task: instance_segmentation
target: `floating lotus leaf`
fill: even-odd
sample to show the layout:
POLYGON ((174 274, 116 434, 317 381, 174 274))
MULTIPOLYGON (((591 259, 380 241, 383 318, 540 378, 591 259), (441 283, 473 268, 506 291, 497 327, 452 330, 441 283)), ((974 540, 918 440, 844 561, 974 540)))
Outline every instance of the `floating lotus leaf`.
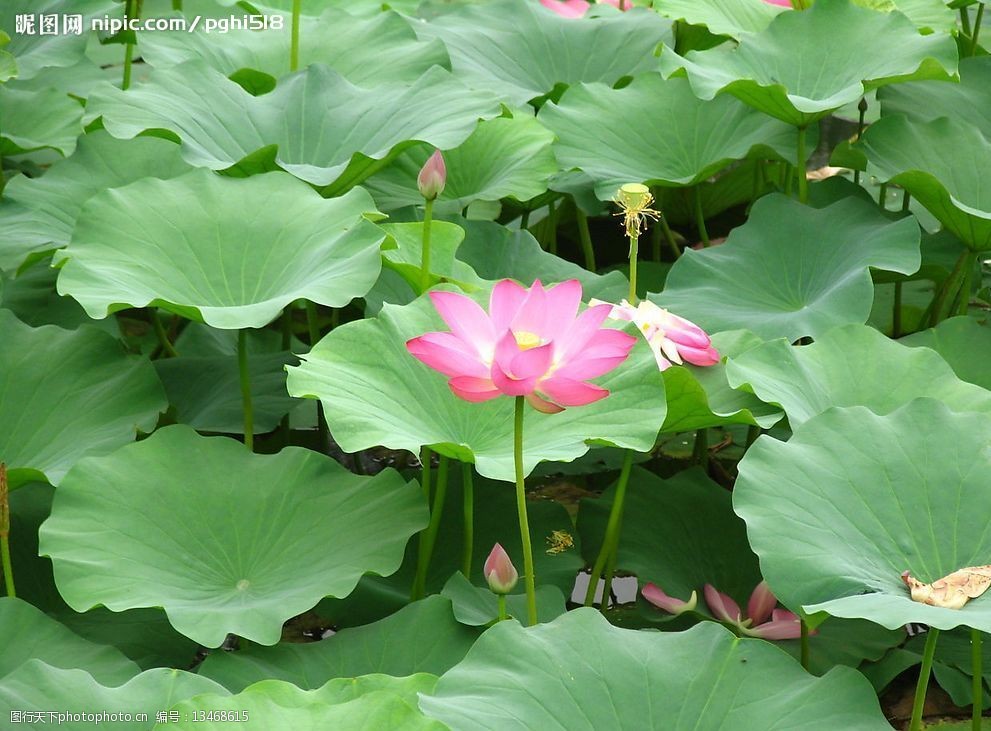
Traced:
POLYGON ((313 607, 324 595, 346 596, 366 571, 387 575, 398 568, 408 538, 427 524, 421 491, 390 469, 372 478, 352 475, 330 457, 292 446, 275 455, 253 455, 238 442, 222 437, 201 437, 186 426, 171 426, 110 456, 83 461, 60 486, 50 516, 40 530, 40 552, 52 558, 57 586, 68 604, 80 612, 100 603, 115 611, 161 605, 178 631, 206 646, 218 647, 229 632, 269 646, 279 641, 283 621, 313 607), (169 538, 150 542, 149 535, 169 538), (360 540, 374 533, 376 541, 360 540))
POLYGON ((792 342, 803 336, 818 338, 837 325, 867 322, 874 295, 869 267, 909 274, 919 269, 919 228, 912 217, 893 221, 879 212, 874 204, 850 197, 818 210, 779 195, 768 195, 756 202, 746 223, 732 231, 724 245, 699 251, 687 250, 669 271, 664 292, 650 299, 710 331, 749 329, 765 340, 783 337, 792 342))
POLYGON ((952 412, 945 404, 931 399, 918 399, 882 417, 863 407, 833 408, 799 426, 787 444, 761 436, 742 459, 734 493, 734 509, 745 520, 752 547, 760 557, 762 570, 772 589, 786 605, 840 617, 868 619, 891 630, 915 621, 945 630, 962 625, 991 632, 991 596, 974 599, 961 609, 940 608, 913 601, 901 577, 904 570, 926 584, 964 567, 986 564, 991 556, 991 537, 986 529, 991 500, 987 487, 991 456, 986 446, 991 438, 991 418, 984 414, 952 412))
POLYGON ((145 179, 124 187, 102 192, 90 200, 81 211, 70 246, 58 254, 65 262, 58 281, 59 293, 71 295, 96 319, 128 307, 157 306, 221 329, 260 328, 276 318, 285 306, 300 298, 337 308, 364 294, 376 280, 381 264, 379 248, 384 233, 362 217, 376 210, 368 194, 359 188, 335 199, 324 199, 305 184, 280 171, 244 179, 222 177, 205 170, 196 170, 171 180, 145 179))

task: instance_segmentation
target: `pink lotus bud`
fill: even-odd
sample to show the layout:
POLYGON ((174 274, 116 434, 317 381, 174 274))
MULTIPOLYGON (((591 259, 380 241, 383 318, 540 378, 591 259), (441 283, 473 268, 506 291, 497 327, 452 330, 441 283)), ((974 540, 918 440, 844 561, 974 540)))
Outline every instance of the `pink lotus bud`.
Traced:
POLYGON ((676 616, 695 609, 697 605, 697 592, 693 591, 688 601, 683 601, 677 598, 666 595, 656 584, 649 583, 643 587, 641 592, 645 599, 652 604, 667 612, 676 616))
POLYGON ((749 599, 747 609, 747 615, 754 625, 759 625, 767 621, 771 618, 772 612, 777 606, 777 599, 770 590, 766 581, 761 581, 753 591, 749 599))
POLYGON ((508 594, 516 586, 518 579, 518 573, 509 556, 500 544, 496 543, 486 560, 484 564, 483 571, 491 591, 497 594, 508 594))
POLYGON ((739 606, 732 598, 716 589, 710 584, 705 584, 704 589, 704 593, 705 599, 710 611, 714 617, 722 621, 738 625, 741 624, 742 616, 739 606))
POLYGON ((436 149, 421 169, 417 178, 418 189, 422 196, 428 201, 436 199, 444 190, 446 182, 446 167, 441 151, 436 149))

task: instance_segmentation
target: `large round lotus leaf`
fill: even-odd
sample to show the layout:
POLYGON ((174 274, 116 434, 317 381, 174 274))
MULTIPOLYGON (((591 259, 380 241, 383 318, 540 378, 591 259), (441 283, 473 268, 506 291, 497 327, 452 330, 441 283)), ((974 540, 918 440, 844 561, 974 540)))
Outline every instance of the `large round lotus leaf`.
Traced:
POLYGON ((943 117, 928 121, 910 121, 901 115, 884 118, 869 127, 860 143, 869 160, 868 172, 882 181, 900 185, 922 204, 941 224, 969 247, 976 250, 991 250, 991 189, 986 184, 986 172, 991 166, 991 139, 985 137, 978 128, 957 119, 943 117))
POLYGON ((623 730, 687 731, 737 731, 745 729, 820 731, 883 731, 889 729, 869 682, 850 668, 837 668, 818 679, 805 673, 796 661, 763 641, 740 639, 712 622, 678 633, 632 631, 611 626, 595 609, 577 609, 548 624, 526 629, 515 622, 500 622, 484 634, 460 664, 441 677, 433 696, 421 695, 420 704, 425 713, 448 724, 453 730, 486 729, 509 731, 545 728, 573 731, 623 730))
MULTIPOLYGON (((693 591, 701 592, 704 584, 709 583, 732 596, 743 606, 761 577, 756 558, 748 546, 745 525, 732 511, 730 493, 713 482, 699 469, 682 472, 667 481, 642 469, 636 468, 632 471, 625 504, 617 567, 636 574, 641 585, 652 582, 660 586, 668 595, 687 600, 693 591)), ((602 498, 582 501, 578 522, 586 557, 592 564, 600 548, 614 493, 611 488, 602 498)))
POLYGON ((969 317, 954 317, 940 323, 936 328, 918 332, 899 341, 910 346, 924 346, 936 351, 951 367, 960 379, 991 390, 991 370, 987 367, 991 359, 991 329, 969 317))
POLYGON ((305 184, 280 171, 241 179, 219 176, 203 169, 166 181, 150 178, 94 196, 80 213, 70 246, 57 255, 67 260, 58 279, 59 293, 73 296, 96 319, 121 309, 154 305, 223 329, 261 328, 277 317, 284 307, 300 297, 332 307, 341 307, 367 292, 377 278, 381 264, 379 245, 385 234, 362 217, 376 209, 367 192, 358 188, 339 198, 325 199, 305 184))
MULTIPOLYGON (((450 66, 446 50, 440 42, 420 42, 407 20, 391 10, 360 19, 339 9, 330 8, 318 17, 301 17, 299 32, 299 66, 304 68, 314 63, 327 64, 354 84, 365 86, 398 81, 413 81, 433 65, 450 66)), ((156 68, 163 68, 198 59, 226 75, 236 74, 239 81, 251 79, 255 87, 274 87, 277 79, 289 73, 291 17, 282 16, 281 27, 276 28, 273 18, 265 30, 233 29, 225 33, 212 32, 184 33, 147 32, 138 34, 142 58, 156 68)))
POLYGON ((419 141, 444 149, 457 146, 469 136, 480 117, 495 117, 500 107, 488 93, 471 91, 442 68, 431 68, 413 83, 386 83, 370 89, 356 87, 333 70, 318 64, 283 80, 273 92, 256 97, 202 62, 192 61, 173 68, 154 72, 148 82, 123 91, 108 85, 93 92, 87 104, 86 121, 102 116, 105 128, 116 137, 131 138, 148 129, 162 128, 175 133, 181 139, 183 156, 191 164, 220 171, 237 165, 242 172, 255 172, 274 163, 307 182, 327 186, 348 171, 343 189, 355 184, 382 165, 378 161, 419 141))
POLYGON ((101 130, 81 137, 75 153, 69 159, 55 163, 41 178, 14 177, 4 189, 4 199, 0 206, 0 269, 12 270, 21 265, 27 255, 68 245, 81 206, 94 195, 104 189, 120 187, 148 176, 164 179, 175 177, 191 169, 181 158, 178 145, 160 138, 144 137, 128 141, 117 140, 101 130))
POLYGON ((77 101, 54 89, 35 91, 17 90, 0 86, 0 106, 4 111, 0 127, 0 151, 5 156, 18 154, 51 147, 64 155, 70 155, 75 147, 77 137, 82 131, 81 119, 83 114, 83 108, 77 101))
POLYGON ((380 675, 336 679, 315 690, 303 690, 290 683, 278 680, 264 680, 235 695, 208 693, 181 702, 171 707, 181 716, 178 723, 164 722, 154 727, 161 730, 174 729, 178 731, 229 731, 233 723, 225 714, 243 714, 244 725, 252 728, 273 729, 292 729, 296 731, 383 731, 445 731, 445 726, 424 716, 417 706, 418 693, 430 693, 437 681, 436 676, 423 673, 403 678, 380 675), (206 719, 197 716, 197 712, 206 711, 206 719))
POLYGON ((95 328, 86 326, 70 332, 54 326, 32 328, 22 323, 9 310, 0 310, 0 437, 0 459, 8 465, 11 488, 31 480, 45 480, 57 485, 69 468, 84 455, 107 453, 135 439, 136 431, 152 431, 166 403, 162 387, 149 360, 127 355, 117 340, 95 328))
POLYGON ((67 731, 89 731, 101 722, 93 718, 103 712, 103 723, 120 731, 148 731, 155 727, 156 713, 192 696, 207 693, 223 695, 227 692, 216 683, 197 674, 174 669, 156 668, 135 675, 122 684, 108 685, 81 669, 62 669, 38 660, 32 660, 0 680, 0 715, 8 719, 12 710, 41 713, 45 723, 67 731), (66 714, 64 718, 48 716, 51 711, 66 714), (109 714, 121 714, 114 720, 109 714))
POLYGON ((673 41, 670 22, 644 9, 579 20, 562 17, 531 0, 504 0, 476 5, 467 4, 416 29, 421 35, 440 38, 448 47, 454 73, 473 88, 489 90, 508 103, 518 106, 549 93, 557 86, 596 81, 612 84, 625 76, 654 68, 653 48, 661 41, 673 41))
POLYGON ((738 39, 743 33, 757 33, 764 30, 775 16, 787 8, 767 2, 751 2, 747 0, 656 0, 654 7, 659 13, 674 20, 681 20, 689 24, 706 26, 712 34, 728 35, 738 39))
MULTIPOLYGON (((525 201, 546 192, 550 177, 558 172, 558 163, 550 148, 554 135, 532 117, 522 116, 510 118, 498 118, 481 122, 469 138, 459 146, 443 153, 447 171, 446 186, 435 202, 434 214, 459 213, 475 200, 494 201, 507 197, 525 201)), ((420 146, 404 153, 385 170, 367 181, 367 187, 381 208, 388 210, 424 203, 416 184, 417 174, 434 150, 427 146, 420 146)))
POLYGON ((933 80, 922 81, 891 85, 878 91, 878 99, 884 116, 902 115, 913 121, 931 121, 943 116, 951 116, 980 130, 986 139, 991 140, 991 56, 977 56, 960 60, 960 83, 949 83, 933 80))
POLYGON ((61 26, 57 34, 41 34, 37 14, 56 15, 61 16, 79 14, 84 15, 83 27, 88 28, 89 18, 93 16, 101 17, 113 10, 115 3, 111 0, 39 0, 27 7, 16 0, 0 1, 0 29, 5 30, 11 41, 4 49, 15 56, 17 67, 17 79, 22 80, 30 79, 43 69, 50 67, 70 67, 83 58, 86 50, 88 36, 61 32, 61 26), (35 21, 35 34, 16 33, 17 15, 32 15, 35 21))
POLYGON ((548 103, 542 107, 539 119, 557 135, 553 153, 564 168, 580 168, 595 181, 596 195, 603 200, 612 200, 620 186, 631 181, 675 185, 691 185, 707 179, 733 161, 746 157, 754 150, 793 158, 797 134, 791 126, 770 118, 733 98, 721 97, 708 101, 698 100, 685 78, 665 80, 657 73, 637 76, 629 86, 617 89, 598 83, 575 86, 566 91, 558 104, 548 103), (616 125, 617 110, 622 110, 623 125, 616 125))
POLYGON ((668 75, 683 67, 697 96, 708 100, 721 93, 729 93, 761 111, 796 126, 806 126, 834 110, 859 99, 869 90, 888 83, 912 79, 947 78, 957 71, 957 49, 952 38, 942 33, 920 36, 914 24, 899 12, 883 13, 859 7, 847 0, 818 0, 808 11, 780 13, 763 32, 742 37, 739 47, 729 52, 722 48, 690 52, 683 58, 666 48, 660 57, 661 69, 668 75))
POLYGON ((372 478, 352 475, 331 458, 292 446, 275 455, 252 455, 241 443, 222 437, 201 437, 186 426, 172 426, 106 457, 89 459, 78 465, 58 489, 50 517, 40 529, 40 552, 53 558, 57 586, 68 604, 80 612, 100 603, 115 611, 139 607, 162 606, 176 630, 204 645, 216 648, 230 632, 265 645, 279 641, 283 621, 313 607, 323 596, 347 596, 365 571, 386 575, 398 569, 407 539, 428 522, 421 491, 390 469, 372 478))
MULTIPOLYGON (((342 325, 318 343, 297 368, 289 368, 288 389, 293 396, 321 399, 332 435, 343 450, 351 453, 377 445, 416 452, 425 444, 461 461, 474 462, 480 475, 513 482, 513 398, 499 398, 483 403, 468 403, 453 395, 444 376, 414 359, 406 349, 406 341, 423 333, 447 329, 426 295, 405 306, 385 305, 377 317, 342 325)), ((610 396, 587 406, 568 408, 563 413, 549 415, 527 408, 524 424, 524 470, 527 474, 542 460, 569 461, 587 452, 589 440, 601 440, 640 451, 651 449, 665 414, 663 379, 646 344, 640 341, 623 364, 596 382, 610 391, 610 396)), ((485 307, 489 293, 481 289, 472 295, 485 307)))
POLYGON ((114 647, 94 643, 79 636, 35 607, 19 599, 2 596, 0 600, 0 630, 5 638, 4 650, 0 655, 0 677, 4 677, 32 659, 39 660, 56 667, 82 668, 102 682, 121 683, 140 672, 140 668, 114 647))
POLYGON ((273 647, 250 646, 237 652, 211 653, 197 671, 220 683, 233 692, 239 692, 253 683, 270 678, 288 681, 303 689, 317 688, 334 678, 377 673, 400 676, 423 672, 439 675, 460 661, 477 638, 477 631, 462 625, 454 619, 450 600, 433 594, 375 623, 341 630, 329 638, 313 643, 281 643, 273 647))
POLYGON ((817 338, 837 325, 867 322, 874 295, 869 267, 909 274, 919 269, 919 227, 911 217, 893 221, 882 214, 873 204, 849 197, 819 210, 780 195, 769 195, 755 202, 748 222, 732 231, 724 245, 699 251, 687 250, 669 272, 664 291, 650 299, 710 331, 749 329, 765 340, 784 337, 791 341, 808 335, 817 338))
POLYGON ((905 570, 922 582, 930 583, 962 568, 991 563, 991 536, 986 529, 991 500, 987 480, 991 464, 991 418, 983 414, 951 412, 945 404, 929 399, 919 399, 883 417, 863 407, 833 408, 801 425, 786 444, 764 436, 758 439, 740 463, 734 496, 734 509, 746 521, 750 543, 760 557, 763 574, 779 598, 788 606, 847 618, 864 618, 893 629, 914 621, 947 630, 960 624, 991 632, 991 595, 984 595, 958 610, 926 605, 912 600, 900 576, 905 570))
POLYGON ((736 388, 746 385, 764 401, 781 404, 793 429, 832 406, 864 406, 879 414, 888 413, 918 397, 927 397, 944 401, 952 410, 991 413, 991 392, 958 379, 945 360, 928 348, 910 348, 891 340, 873 328, 861 325, 850 325, 831 330, 811 345, 796 347, 782 339, 763 344, 729 361, 727 368, 729 383, 736 388))

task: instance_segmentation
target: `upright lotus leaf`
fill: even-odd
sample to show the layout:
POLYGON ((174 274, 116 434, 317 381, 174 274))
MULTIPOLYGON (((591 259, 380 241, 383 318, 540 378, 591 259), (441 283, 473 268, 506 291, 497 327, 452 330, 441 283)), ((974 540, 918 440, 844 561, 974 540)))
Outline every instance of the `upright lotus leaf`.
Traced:
POLYGON ((127 141, 117 140, 102 130, 80 137, 76 152, 66 160, 55 163, 42 177, 15 176, 4 190, 4 199, 0 205, 0 269, 13 270, 20 266, 28 255, 68 245, 78 215, 84 203, 104 189, 124 186, 145 177, 166 179, 178 176, 192 168, 180 158, 178 145, 156 137, 143 137, 127 141))
POLYGON ((625 13, 578 20, 563 17, 530 0, 506 0, 466 6, 438 17, 416 30, 423 36, 440 38, 448 48, 454 73, 473 88, 488 90, 510 105, 519 106, 553 91, 557 86, 596 81, 612 84, 623 77, 654 68, 652 52, 658 41, 673 41, 670 22, 645 9, 632 9, 625 13))
POLYGON ((86 122, 102 116, 104 126, 114 137, 131 138, 148 129, 168 129, 180 138, 184 158, 192 165, 221 171, 235 166, 247 173, 270 168, 270 161, 309 183, 328 186, 347 172, 347 179, 339 184, 344 191, 383 165, 381 161, 420 141, 444 149, 457 146, 471 134, 479 118, 495 117, 500 107, 488 93, 471 91, 442 68, 431 68, 414 82, 385 83, 369 89, 358 87, 327 66, 316 64, 283 80, 273 92, 257 97, 199 60, 152 73, 150 80, 124 92, 108 84, 92 93, 87 105, 86 122))
POLYGON ((381 264, 379 248, 384 233, 362 217, 374 214, 374 205, 366 191, 357 188, 338 198, 324 199, 309 186, 279 171, 243 179, 225 177, 200 169, 167 181, 150 178, 96 195, 81 210, 70 246, 57 255, 66 262, 59 276, 58 291, 76 298, 93 318, 103 318, 120 309, 153 305, 222 329, 259 328, 274 320, 285 306, 300 298, 337 308, 364 294, 376 280, 381 264))
POLYGON ((739 39, 742 34, 751 34, 763 31, 777 15, 789 8, 768 2, 747 0, 656 0, 654 7, 658 13, 673 20, 681 20, 688 24, 705 26, 713 34, 731 36, 739 39))
MULTIPOLYGON (((479 277, 470 266, 456 258, 456 253, 465 236, 465 230, 456 224, 445 221, 431 221, 430 234, 430 286, 443 282, 453 283, 466 291, 486 286, 486 282, 479 277)), ((382 246, 383 265, 401 275, 410 286, 418 291, 421 286, 424 222, 383 223, 379 226, 388 236, 387 243, 382 246)))
MULTIPOLYGON (((489 587, 474 586, 461 572, 454 572, 444 587, 441 594, 452 601, 454 615, 461 624, 478 627, 489 625, 499 620, 499 600, 489 587)), ((538 609, 538 622, 548 622, 566 612, 565 596, 557 586, 543 584, 536 589, 538 609)), ((506 595, 506 612, 509 617, 518 618, 522 621, 527 615, 526 595, 519 586, 514 592, 506 595)))
POLYGON ((849 197, 819 210, 774 193, 759 199, 753 206, 748 222, 732 231, 724 245, 700 251, 686 250, 667 276, 665 291, 650 299, 711 331, 749 329, 764 340, 785 337, 791 342, 807 335, 816 339, 837 325, 867 322, 874 294, 869 267, 910 274, 919 269, 919 227, 911 216, 894 221, 884 216, 873 204, 849 197))
MULTIPOLYGON (((451 457, 475 463, 478 474, 507 482, 514 479, 513 444, 513 398, 499 398, 483 403, 470 403, 456 397, 449 389, 445 378, 412 357, 406 349, 406 341, 423 333, 447 329, 427 296, 405 306, 385 305, 374 319, 355 321, 334 329, 307 354, 298 368, 289 368, 288 389, 291 395, 322 400, 332 435, 341 448, 350 453, 378 445, 417 452, 425 445, 451 457)), ((596 382, 610 391, 610 396, 590 405, 566 409, 563 413, 547 415, 528 408, 524 424, 524 469, 527 474, 542 460, 569 461, 585 453, 592 439, 642 451, 652 448, 665 412, 663 381, 649 348, 641 341, 625 363, 596 382)), ((488 292, 480 289, 470 295, 486 307, 488 292)))
POLYGON ((883 13, 863 8, 847 0, 818 0, 808 11, 780 13, 763 32, 742 37, 739 47, 728 52, 722 48, 690 52, 683 58, 666 48, 660 57, 661 69, 667 76, 684 67, 696 95, 706 100, 727 92, 765 113, 796 126, 805 127, 842 106, 858 100, 868 91, 888 83, 915 79, 946 78, 956 75, 957 51, 953 38, 941 33, 921 36, 913 23, 900 12, 883 13))
POLYGON ((75 148, 77 136, 82 133, 83 108, 79 102, 54 89, 34 91, 12 89, 5 85, 0 87, 0 107, 4 110, 0 122, 0 151, 5 156, 20 154, 47 148, 51 148, 66 156, 71 154, 75 148))
MULTIPOLYGON (((686 601, 694 590, 701 594, 704 583, 712 584, 744 605, 753 589, 762 580, 756 557, 748 546, 745 525, 732 511, 730 493, 712 481, 698 468, 682 472, 667 480, 636 467, 631 474, 624 510, 624 519, 616 567, 636 574, 641 586, 651 581, 658 585, 669 595, 686 601)), ((578 524, 586 557, 593 563, 600 548, 614 493, 611 489, 600 498, 583 500, 579 511, 578 524)))
MULTIPOLYGON (((497 118, 480 122, 475 131, 461 145, 443 153, 447 171, 445 188, 435 201, 435 213, 459 213, 474 201, 496 201, 508 197, 526 201, 547 191, 549 179, 560 169, 551 148, 554 135, 543 125, 528 115, 509 118, 497 118)), ((417 191, 416 176, 434 149, 421 145, 402 154, 387 168, 367 181, 366 186, 381 208, 391 210, 410 205, 420 205, 424 201, 417 191)))
POLYGON ((231 714, 255 727, 267 729, 334 729, 340 731, 447 731, 445 726, 424 716, 417 706, 417 695, 431 692, 437 681, 436 676, 422 673, 403 678, 380 675, 336 679, 315 690, 303 690, 290 683, 278 680, 264 680, 234 695, 208 693, 191 698, 173 706, 181 715, 178 723, 166 722, 156 725, 155 729, 176 729, 180 731, 223 731, 231 728, 231 714), (197 712, 207 711, 207 719, 198 717, 197 712))
POLYGON ((941 400, 953 410, 991 413, 991 391, 960 380, 941 357, 928 348, 910 348, 889 339, 874 328, 854 324, 831 330, 811 345, 794 347, 784 338, 763 344, 730 360, 727 366, 728 381, 735 389, 745 385, 764 401, 780 404, 788 416, 790 425, 795 428, 833 406, 865 406, 875 413, 886 414, 920 396, 941 400))
POLYGON ((991 139, 985 137, 979 128, 954 118, 942 117, 929 121, 911 121, 901 115, 883 118, 869 127, 859 144, 868 157, 868 173, 882 181, 900 185, 922 204, 946 228, 972 249, 980 251, 991 249, 991 189, 986 184, 986 172, 991 163, 991 139))
MULTIPOLYGON (((299 32, 299 67, 304 68, 315 63, 328 65, 354 84, 366 86, 398 81, 412 82, 433 65, 450 67, 446 48, 439 41, 423 42, 418 40, 409 22, 391 9, 366 18, 359 18, 340 9, 328 8, 319 17, 301 16, 299 32)), ((198 59, 224 74, 251 77, 255 86, 274 88, 278 79, 289 73, 291 18, 283 16, 281 27, 276 28, 272 22, 266 30, 233 29, 226 33, 169 33, 155 32, 141 33, 139 43, 143 60, 157 68, 165 68, 198 59)))
POLYGON ((433 695, 422 695, 419 703, 424 712, 458 730, 483 729, 510 731, 544 728, 577 730, 612 729, 623 731, 648 728, 669 731, 763 729, 778 731, 882 731, 889 729, 870 684, 850 668, 836 668, 820 679, 806 674, 794 660, 764 641, 737 638, 723 627, 708 622, 679 633, 633 631, 614 627, 594 609, 577 609, 548 624, 525 628, 514 622, 500 622, 484 634, 461 663, 441 677, 433 695))
POLYGON ((31 329, 7 310, 0 310, 0 437, 0 460, 7 463, 11 488, 32 480, 45 480, 57 485, 70 467, 82 456, 107 453, 135 439, 136 431, 151 432, 166 404, 162 387, 149 360, 127 355, 115 338, 90 326, 70 332, 51 325, 31 329))
POLYGON ((692 185, 708 178, 735 160, 741 159, 756 151, 791 159, 797 141, 793 127, 768 117, 733 98, 721 97, 706 101, 698 100, 685 78, 665 80, 658 73, 638 75, 629 86, 618 89, 600 83, 576 85, 569 89, 557 104, 546 103, 538 118, 557 135, 553 153, 564 168, 579 168, 595 180, 597 197, 611 201, 620 186, 631 181, 668 185, 692 185), (616 124, 617 115, 621 115, 624 123, 616 124))
POLYGON ((786 444, 764 436, 758 439, 740 463, 733 508, 747 523, 748 536, 770 586, 785 605, 839 617, 867 619, 890 629, 916 621, 944 630, 962 625, 991 632, 991 597, 985 595, 956 610, 913 602, 901 577, 904 570, 927 584, 961 568, 991 562, 991 536, 986 529, 991 500, 986 484, 991 464, 991 418, 984 414, 952 412, 945 404, 931 399, 918 399, 883 417, 863 407, 833 408, 799 426, 786 444))
POLYGON ((70 297, 59 296, 56 289, 58 270, 49 266, 50 261, 43 261, 24 270, 15 277, 13 272, 3 275, 0 290, 0 307, 11 311, 23 322, 34 327, 52 324, 71 331, 85 325, 105 331, 116 339, 120 338, 121 331, 116 320, 110 319, 99 321, 92 320, 78 303, 70 297))
POLYGON ((914 122, 930 122, 942 116, 950 116, 980 130, 986 139, 991 140, 991 56, 978 56, 960 60, 960 83, 948 83, 935 80, 913 82, 888 86, 878 91, 878 99, 884 116, 902 115, 914 122))
POLYGON ((921 346, 935 350, 950 366, 960 379, 991 390, 991 373, 987 366, 991 359, 991 329, 978 323, 974 318, 960 316, 944 320, 935 328, 918 332, 899 341, 904 344, 914 347, 921 346))
POLYGON ((0 679, 29 661, 37 660, 59 668, 82 668, 102 682, 122 683, 140 672, 140 668, 114 647, 98 644, 82 638, 40 610, 22 600, 3 596, 0 600, 0 630, 5 638, 4 651, 0 655, 0 679))
POLYGON ((126 731, 145 731, 154 728, 156 712, 164 710, 176 703, 192 696, 209 693, 221 696, 228 694, 223 687, 197 674, 181 670, 164 668, 150 669, 118 683, 101 680, 80 669, 65 669, 32 659, 0 680, 0 714, 8 719, 12 710, 40 713, 47 723, 56 725, 48 714, 54 710, 69 717, 58 721, 57 727, 69 731, 83 731, 94 728, 93 714, 130 714, 131 721, 105 719, 105 723, 126 731), (139 713, 147 717, 148 721, 140 721, 139 713))
POLYGON ((419 673, 442 674, 461 660, 477 638, 478 632, 457 622, 453 616, 450 599, 432 594, 421 601, 410 604, 382 620, 361 626, 343 629, 326 639, 313 643, 280 643, 272 647, 250 646, 237 652, 210 654, 198 669, 199 673, 220 683, 233 692, 239 692, 256 682, 271 678, 290 682, 303 689, 315 689, 335 678, 345 678, 374 673, 403 676, 419 673))
POLYGON ((50 517, 40 529, 40 552, 53 560, 56 582, 67 603, 79 612, 101 603, 113 611, 161 605, 178 631, 206 646, 218 647, 229 632, 268 646, 279 641, 283 621, 313 607, 324 595, 347 596, 365 571, 387 575, 398 568, 408 538, 428 521, 420 490, 389 469, 372 478, 353 475, 327 456, 292 446, 275 455, 250 454, 241 443, 222 437, 201 437, 188 427, 176 425, 158 431, 149 438, 107 456, 80 462, 59 488, 50 517))

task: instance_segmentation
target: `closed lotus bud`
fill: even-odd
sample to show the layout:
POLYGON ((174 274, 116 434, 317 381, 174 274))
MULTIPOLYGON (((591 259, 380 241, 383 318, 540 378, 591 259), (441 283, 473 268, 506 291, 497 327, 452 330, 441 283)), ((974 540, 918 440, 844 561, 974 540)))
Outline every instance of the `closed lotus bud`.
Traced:
POLYGON ((489 587, 491 591, 497 594, 508 594, 516 586, 518 579, 518 573, 509 556, 500 544, 496 543, 484 564, 483 571, 489 587))
POLYGON ((441 151, 436 149, 421 169, 417 178, 417 183, 419 191, 426 200, 431 201, 435 199, 443 192, 446 182, 446 167, 441 151))

